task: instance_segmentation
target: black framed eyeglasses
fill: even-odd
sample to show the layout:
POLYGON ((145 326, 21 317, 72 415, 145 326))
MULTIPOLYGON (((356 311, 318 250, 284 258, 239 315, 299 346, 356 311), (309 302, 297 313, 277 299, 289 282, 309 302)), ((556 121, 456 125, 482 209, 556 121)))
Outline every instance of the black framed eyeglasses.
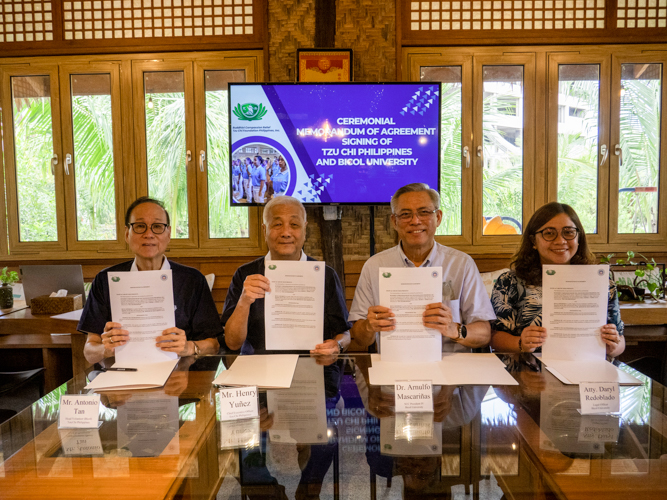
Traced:
POLYGON ((421 220, 426 220, 433 216, 438 209, 430 210, 425 210, 418 210, 416 213, 407 211, 396 214, 393 214, 402 222, 408 222, 412 220, 416 216, 421 220))
MULTIPOLYGON (((137 234, 144 234, 147 230, 149 226, 146 223, 141 222, 129 223, 133 232, 137 234)), ((151 223, 150 228, 153 234, 158 235, 163 234, 166 230, 169 225, 164 223, 151 223)))
MULTIPOLYGON (((552 227, 548 227, 534 233, 537 234, 541 234, 543 239, 546 241, 552 241, 556 239, 559 233, 557 229, 552 227)), ((575 227, 563 227, 560 233, 563 238, 564 239, 569 241, 574 239, 577 237, 579 230, 575 227)))

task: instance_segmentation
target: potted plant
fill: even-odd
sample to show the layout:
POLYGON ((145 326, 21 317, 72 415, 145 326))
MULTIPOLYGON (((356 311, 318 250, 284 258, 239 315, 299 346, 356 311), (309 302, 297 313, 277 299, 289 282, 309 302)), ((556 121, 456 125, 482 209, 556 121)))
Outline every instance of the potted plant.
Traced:
POLYGON ((665 265, 656 263, 653 258, 649 259, 640 253, 639 255, 643 260, 636 262, 633 260, 636 254, 632 251, 628 251, 626 259, 618 258, 614 264, 610 261, 614 255, 613 253, 601 258, 601 263, 606 264, 610 264, 610 271, 613 279, 616 284, 620 300, 643 300, 645 296, 655 299, 665 296, 665 265), (626 267, 630 267, 635 269, 628 269, 635 274, 632 279, 623 277, 616 278, 613 268, 622 269, 626 267))
POLYGON ((15 271, 7 272, 8 267, 4 267, 0 273, 0 309, 7 309, 13 307, 14 300, 13 297, 13 289, 12 285, 19 280, 19 274, 15 271))

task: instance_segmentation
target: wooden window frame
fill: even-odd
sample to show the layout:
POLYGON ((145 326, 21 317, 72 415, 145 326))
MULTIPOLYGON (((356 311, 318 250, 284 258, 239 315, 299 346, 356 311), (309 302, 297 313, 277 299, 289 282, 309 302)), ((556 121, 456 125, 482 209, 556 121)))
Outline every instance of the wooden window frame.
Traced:
POLYGON ((57 253, 66 250, 66 224, 65 215, 63 155, 62 144, 60 94, 57 64, 44 64, 36 61, 35 64, 21 64, 4 66, 0 67, 2 87, 0 97, 0 106, 9 112, 3 115, 3 137, 5 189, 7 202, 8 228, 8 250, 12 255, 21 256, 38 255, 42 253, 57 253), (43 76, 49 76, 52 126, 53 154, 57 155, 58 163, 54 169, 54 174, 57 240, 50 242, 21 242, 19 229, 18 184, 15 153, 12 92, 11 81, 12 77, 43 76))
MULTIPOLYGON (((577 51, 572 53, 562 52, 548 55, 548 71, 547 152, 558 151, 558 106, 559 66, 563 64, 587 64, 599 66, 599 82, 600 80, 598 131, 598 156, 602 145, 610 147, 609 130, 610 109, 608 104, 609 98, 610 58, 599 51, 577 51)), ((609 213, 609 175, 611 160, 611 151, 602 165, 598 163, 598 167, 597 234, 586 234, 588 244, 604 244, 608 241, 609 213)), ((558 200, 558 157, 554 154, 547 154, 547 191, 549 200, 554 201, 558 200)))
POLYGON ((123 155, 122 140, 120 74, 120 65, 116 63, 97 63, 93 64, 60 64, 61 115, 63 146, 64 155, 71 154, 73 159, 71 176, 65 176, 65 191, 67 242, 68 250, 94 251, 99 253, 125 250, 126 245, 124 238, 124 216, 123 165, 122 161, 123 155), (116 203, 116 239, 108 241, 99 240, 83 241, 78 240, 75 178, 74 174, 77 167, 74 153, 72 113, 71 84, 71 77, 77 74, 109 74, 111 87, 113 139, 114 187, 116 203))
MULTIPOLYGON (((138 97, 135 68, 152 68, 149 62, 165 62, 158 70, 170 67, 190 67, 190 82, 186 81, 186 92, 190 84, 190 117, 193 123, 205 120, 204 115, 198 116, 196 108, 203 105, 203 96, 197 96, 197 84, 203 89, 202 82, 196 83, 193 68, 245 70, 246 81, 263 81, 266 68, 264 50, 237 50, 221 52, 207 52, 144 54, 121 54, 88 56, 0 58, 0 102, 5 109, 12 110, 10 76, 50 75, 54 148, 59 163, 56 169, 56 195, 58 221, 59 242, 19 242, 17 198, 14 157, 5 153, 3 171, 6 181, 6 196, 0 203, 0 254, 6 262, 57 260, 91 260, 125 258, 131 257, 124 240, 124 214, 127 207, 137 197, 147 193, 147 174, 142 175, 139 165, 145 165, 145 148, 138 146, 137 110, 134 104, 139 97, 143 113, 143 76, 139 75, 141 96, 138 97), (64 109, 70 110, 60 102, 67 70, 80 68, 87 73, 108 71, 110 65, 119 65, 120 111, 120 147, 113 155, 121 154, 121 160, 116 169, 121 172, 116 184, 119 239, 116 246, 99 241, 69 243, 68 229, 76 239, 75 212, 70 216, 64 200, 67 196, 62 169, 64 150, 62 128, 68 125, 68 120, 62 118, 64 109)), ((187 132, 193 136, 186 141, 193 152, 192 170, 197 170, 188 186, 190 237, 184 245, 182 241, 173 240, 167 250, 169 257, 207 257, 263 255, 267 251, 262 235, 261 222, 262 209, 258 207, 245 207, 249 212, 249 238, 207 239, 201 237, 208 231, 207 209, 199 199, 199 191, 207 187, 200 180, 196 151, 205 143, 205 133, 197 132, 196 124, 187 132)), ((4 151, 14 153, 12 112, 3 114, 3 129, 4 151)), ((143 115, 140 122, 143 127, 143 115)))
MULTIPOLYGON (((523 130, 533 129, 533 153, 524 153, 524 176, 524 226, 536 209, 549 201, 557 201, 557 130, 551 122, 557 119, 558 63, 601 63, 601 77, 608 75, 606 82, 600 84, 600 145, 604 139, 611 151, 604 167, 598 171, 598 216, 599 234, 589 236, 590 249, 595 252, 624 252, 631 250, 644 253, 663 252, 667 238, 667 87, 664 76, 667 72, 667 49, 662 45, 651 44, 635 45, 616 45, 555 46, 453 47, 401 47, 399 71, 408 81, 419 81, 420 67, 461 65, 460 61, 469 58, 473 61, 473 78, 478 78, 477 61, 491 61, 486 64, 501 64, 529 54, 534 57, 534 112, 530 122, 525 118, 523 130), (618 108, 620 104, 620 64, 650 62, 663 64, 659 193, 659 218, 657 234, 617 234, 618 199, 613 199, 612 193, 618 190, 618 168, 613 166, 613 147, 618 138, 618 108), (525 163, 532 154, 532 166, 525 163)), ((510 255, 517 249, 520 236, 482 236, 478 219, 481 214, 481 176, 475 178, 471 179, 462 178, 463 218, 467 210, 473 213, 472 222, 462 228, 462 235, 473 229, 475 235, 471 242, 460 236, 437 236, 436 241, 477 256, 510 255)), ((471 111, 465 109, 470 103, 466 99, 467 91, 463 88, 463 102, 462 147, 468 145, 475 164, 477 143, 468 139, 479 135, 480 129, 470 130, 471 111)), ((476 102, 472 106, 481 107, 481 102, 476 102)))

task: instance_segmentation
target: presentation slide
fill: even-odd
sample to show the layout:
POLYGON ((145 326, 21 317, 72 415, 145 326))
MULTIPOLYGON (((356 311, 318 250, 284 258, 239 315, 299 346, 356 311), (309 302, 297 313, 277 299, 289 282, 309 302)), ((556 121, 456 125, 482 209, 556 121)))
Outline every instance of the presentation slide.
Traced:
POLYGON ((290 195, 307 204, 353 203, 376 204, 389 203, 392 193, 405 184, 423 182, 434 188, 439 189, 439 153, 440 87, 439 83, 399 83, 395 84, 230 84, 231 204, 263 204, 275 196, 290 195))

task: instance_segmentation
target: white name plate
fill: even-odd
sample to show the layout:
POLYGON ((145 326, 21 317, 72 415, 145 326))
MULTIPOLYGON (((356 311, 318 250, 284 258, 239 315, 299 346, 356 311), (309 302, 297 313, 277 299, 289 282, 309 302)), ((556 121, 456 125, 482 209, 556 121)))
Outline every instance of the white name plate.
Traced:
POLYGON ((58 429, 77 428, 97 428, 99 425, 99 418, 100 394, 88 394, 84 395, 80 394, 78 395, 61 395, 60 402, 60 409, 58 425, 58 429))
POLYGON ((59 432, 61 440, 61 444, 64 455, 69 456, 89 456, 91 455, 100 456, 104 454, 99 433, 99 429, 61 429, 59 432))
POLYGON ((395 409, 396 413, 427 412, 434 412, 432 386, 431 381, 402 381, 395 384, 395 409))
POLYGON ((257 387, 237 387, 239 388, 219 389, 220 405, 220 421, 246 419, 258 417, 258 392, 257 387))
POLYGON ((579 442, 596 442, 600 443, 611 442, 618 442, 620 422, 618 416, 608 415, 583 415, 581 418, 580 429, 578 439, 579 442))
POLYGON ((604 383, 582 382, 579 384, 580 390, 581 414, 586 415, 616 413, 620 412, 619 383, 604 383))
POLYGON ((260 442, 260 418, 255 418, 230 421, 220 421, 220 450, 242 448, 248 450, 259 446, 260 442))
POLYGON ((395 440, 406 440, 411 441, 415 439, 433 439, 434 417, 434 413, 396 413, 395 418, 395 432, 394 436, 395 440))

